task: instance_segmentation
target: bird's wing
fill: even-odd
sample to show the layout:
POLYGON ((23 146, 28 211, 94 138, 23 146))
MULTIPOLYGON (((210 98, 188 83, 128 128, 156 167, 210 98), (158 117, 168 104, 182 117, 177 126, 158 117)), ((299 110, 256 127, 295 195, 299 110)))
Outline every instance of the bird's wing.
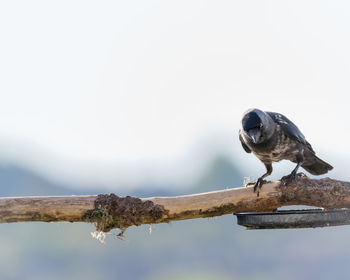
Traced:
POLYGON ((286 135, 295 140, 305 145, 309 148, 310 151, 314 152, 310 144, 306 141, 305 137, 296 125, 286 117, 283 115, 279 113, 271 112, 266 112, 274 121, 274 122, 278 124, 286 135))
POLYGON ((278 124, 286 135, 295 140, 305 145, 313 152, 314 152, 310 144, 306 141, 305 137, 296 125, 286 117, 283 115, 279 113, 271 112, 266 112, 274 121, 274 122, 278 124))
POLYGON ((241 135, 241 131, 239 134, 239 139, 241 143, 243 148, 247 153, 251 153, 251 152, 250 148, 246 145, 244 140, 241 135))

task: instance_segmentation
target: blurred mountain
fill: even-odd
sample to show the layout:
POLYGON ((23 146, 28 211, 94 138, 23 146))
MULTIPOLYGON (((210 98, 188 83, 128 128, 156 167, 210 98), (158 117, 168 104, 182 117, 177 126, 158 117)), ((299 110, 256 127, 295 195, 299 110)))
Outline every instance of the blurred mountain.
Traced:
POLYGON ((113 190, 99 187, 100 186, 84 188, 83 186, 71 186, 55 182, 44 177, 26 168, 14 165, 0 165, 0 196, 4 197, 9 196, 28 196, 43 195, 41 196, 50 195, 74 195, 87 194, 108 193, 113 192, 118 195, 125 196, 127 195, 143 197, 160 196, 170 196, 175 194, 176 187, 168 189, 161 188, 160 186, 145 184, 131 191, 117 189, 113 190))
POLYGON ((18 166, 12 165, 2 165, 0 168, 0 196, 19 196, 42 195, 66 195, 79 194, 79 192, 72 189, 66 186, 55 183, 27 169, 18 166))
POLYGON ((207 167, 191 192, 201 192, 212 191, 227 188, 242 186, 243 182, 243 174, 235 164, 227 157, 223 155, 218 155, 211 161, 210 161, 207 167))

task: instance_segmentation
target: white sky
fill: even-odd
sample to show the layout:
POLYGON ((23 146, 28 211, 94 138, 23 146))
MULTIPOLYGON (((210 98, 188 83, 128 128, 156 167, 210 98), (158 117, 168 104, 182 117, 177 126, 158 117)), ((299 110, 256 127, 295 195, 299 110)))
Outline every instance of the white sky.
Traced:
MULTIPOLYGON (((120 180, 131 184, 149 177, 161 181, 163 176, 189 177, 197 160, 189 160, 191 154, 206 154, 196 145, 207 137, 213 140, 210 145, 216 149, 214 138, 218 138, 217 146, 233 144, 232 151, 239 151, 239 158, 244 155, 237 140, 237 132, 241 115, 247 108, 254 107, 283 113, 296 123, 317 150, 349 156, 349 150, 342 151, 338 139, 346 141, 350 136, 349 124, 350 60, 350 4, 346 1, 100 1, 0 1, 0 150, 3 157, 18 160, 57 177, 70 180, 109 183, 120 180)), ((256 160, 245 156, 243 160, 256 160)))

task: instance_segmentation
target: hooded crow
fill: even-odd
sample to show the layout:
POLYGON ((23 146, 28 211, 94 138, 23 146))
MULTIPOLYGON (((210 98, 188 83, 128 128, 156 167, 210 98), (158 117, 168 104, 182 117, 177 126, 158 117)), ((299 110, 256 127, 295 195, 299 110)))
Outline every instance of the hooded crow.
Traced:
POLYGON ((259 177, 254 186, 254 192, 260 189, 265 181, 263 179, 272 173, 272 162, 277 162, 283 160, 289 160, 297 164, 293 171, 289 175, 282 177, 281 181, 286 184, 296 179, 297 170, 300 166, 313 175, 319 175, 324 174, 333 169, 331 165, 317 157, 312 147, 306 140, 304 136, 295 124, 282 114, 273 112, 266 112, 253 108, 244 113, 241 123, 241 128, 239 131, 239 138, 243 148, 246 152, 255 154, 264 164, 266 168, 266 173, 259 177))

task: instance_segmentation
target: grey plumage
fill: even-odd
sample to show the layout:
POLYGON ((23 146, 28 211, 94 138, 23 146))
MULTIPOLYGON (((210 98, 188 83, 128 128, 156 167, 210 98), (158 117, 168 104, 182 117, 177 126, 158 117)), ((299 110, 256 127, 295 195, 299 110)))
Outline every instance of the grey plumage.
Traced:
POLYGON ((258 109, 250 109, 244 113, 242 120, 242 126, 239 132, 239 138, 243 147, 246 152, 255 154, 264 164, 266 168, 266 173, 261 176, 254 185, 254 191, 261 188, 264 181, 263 179, 272 173, 272 162, 277 162, 285 159, 297 163, 297 165, 291 174, 282 178, 285 183, 295 180, 297 171, 300 166, 312 174, 316 175, 325 174, 334 167, 317 157, 311 145, 306 141, 305 137, 294 123, 291 122, 288 118, 281 114, 272 112, 265 112, 258 109))

